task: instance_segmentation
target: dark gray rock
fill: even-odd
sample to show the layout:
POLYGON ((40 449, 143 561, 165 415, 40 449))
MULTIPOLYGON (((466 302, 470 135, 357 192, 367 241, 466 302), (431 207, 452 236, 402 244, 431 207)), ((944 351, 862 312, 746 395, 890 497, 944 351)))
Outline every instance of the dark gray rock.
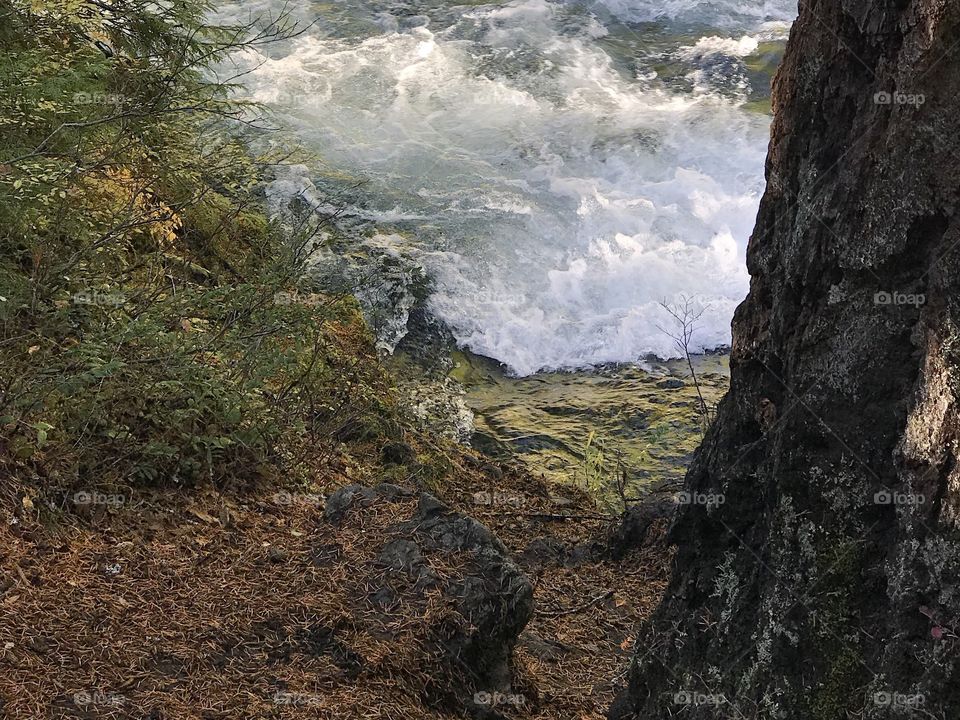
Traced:
POLYGON ((647 498, 642 502, 629 506, 610 534, 608 540, 608 551, 614 559, 622 559, 630 550, 647 545, 649 530, 659 521, 669 521, 675 514, 678 506, 673 497, 661 493, 647 498))
POLYGON ((413 576, 423 564, 424 560, 416 543, 405 539, 398 539, 387 544, 381 552, 377 562, 390 569, 403 571, 413 576))
POLYGON ((383 446, 381 450, 381 456, 385 464, 390 465, 408 465, 414 463, 417 458, 415 450, 406 442, 390 442, 383 446))
POLYGON ((667 378, 662 380, 657 383, 657 387, 663 389, 678 389, 684 387, 685 385, 684 381, 680 379, 676 378, 667 378))
POLYGON ((562 564, 566 557, 567 553, 566 543, 561 539, 549 536, 534 538, 524 550, 521 556, 521 561, 524 567, 538 571, 543 568, 562 564))
POLYGON ((532 540, 524 550, 520 558, 523 567, 535 573, 540 573, 544 568, 562 566, 570 568, 592 563, 602 560, 606 555, 606 548, 600 543, 589 541, 577 543, 569 543, 559 538, 552 536, 544 536, 532 540))
POLYGON ((375 496, 372 489, 354 484, 341 488, 327 498, 325 505, 325 516, 327 520, 334 523, 338 523, 343 517, 347 510, 353 503, 355 499, 360 500, 369 500, 375 496))
POLYGON ((602 547, 592 542, 584 542, 573 545, 570 549, 565 562, 566 567, 575 567, 596 562, 601 556, 602 547))
POLYGON ((509 556, 507 549, 487 528, 475 520, 445 508, 437 499, 427 494, 421 494, 417 515, 406 526, 416 539, 423 552, 466 553, 470 556, 469 570, 462 578, 451 580, 444 590, 454 599, 458 611, 468 622, 471 629, 466 633, 457 631, 441 639, 451 656, 463 662, 486 689, 506 689, 510 682, 509 659, 517 639, 533 612, 533 592, 531 583, 509 556))
POLYGON ((491 464, 486 464, 481 467, 481 471, 488 477, 493 480, 501 480, 503 477, 503 470, 498 466, 491 464))
POLYGON ((439 513, 448 511, 447 506, 443 504, 440 500, 433 496, 426 493, 421 493, 418 508, 418 513, 421 518, 426 518, 439 513))
MULTIPOLYGON (((433 629, 433 638, 460 675, 465 671, 477 688, 485 691, 508 690, 510 683, 510 658, 517 639, 533 612, 533 592, 531 583, 509 556, 507 549, 488 529, 475 520, 452 510, 431 494, 420 493, 415 514, 408 520, 386 528, 384 544, 378 555, 378 563, 388 573, 401 573, 415 597, 428 587, 437 588, 448 598, 465 622, 441 624, 433 629), (440 566, 457 566, 457 572, 441 577, 431 568, 431 558, 440 566)), ((399 487, 385 484, 372 488, 351 485, 338 490, 328 498, 325 515, 337 527, 348 520, 352 507, 413 497, 414 493, 399 487)), ((393 589, 383 586, 370 596, 370 603, 382 611, 396 606, 401 600, 393 589)))
POLYGON ((369 601, 373 606, 382 611, 391 611, 397 606, 399 599, 396 592, 390 587, 384 586, 379 588, 369 596, 369 601))
POLYGON ((279 564, 285 562, 288 557, 288 553, 283 549, 272 545, 268 550, 267 556, 269 561, 272 563, 279 564))
POLYGON ((379 498, 384 498, 392 500, 402 497, 411 497, 415 494, 411 491, 392 484, 383 483, 373 488, 354 484, 342 487, 327 498, 325 505, 325 516, 328 521, 335 524, 339 524, 350 507, 367 505, 379 498))

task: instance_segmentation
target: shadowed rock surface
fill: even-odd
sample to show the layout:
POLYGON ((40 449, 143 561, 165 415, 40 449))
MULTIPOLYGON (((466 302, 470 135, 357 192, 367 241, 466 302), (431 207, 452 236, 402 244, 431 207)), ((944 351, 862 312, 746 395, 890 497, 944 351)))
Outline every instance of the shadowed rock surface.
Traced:
POLYGON ((610 712, 614 718, 790 718, 823 720, 920 716, 946 720, 960 714, 956 669, 960 558, 957 396, 960 343, 957 326, 960 274, 960 225, 956 217, 960 172, 960 10, 957 2, 845 0, 833 3, 803 1, 774 90, 775 113, 767 166, 767 187, 747 253, 752 289, 732 321, 731 388, 685 480, 689 494, 723 495, 724 503, 682 505, 669 537, 679 547, 666 599, 640 635, 628 689, 610 712))
MULTIPOLYGON (((436 626, 429 629, 458 674, 466 674, 468 682, 482 689, 509 691, 511 678, 509 660, 518 637, 533 613, 533 591, 529 580, 510 558, 506 547, 486 528, 474 519, 453 511, 432 495, 421 493, 412 519, 388 527, 384 537, 396 537, 385 543, 378 557, 378 564, 389 572, 405 574, 412 583, 411 588, 417 594, 440 592, 456 610, 463 623, 454 623, 445 618, 436 626)), ((339 525, 352 508, 359 506, 369 507, 417 497, 415 493, 390 484, 382 484, 373 488, 351 485, 340 489, 327 500, 325 514, 329 521, 339 525)), ((375 597, 382 603, 389 590, 386 586, 375 597)))

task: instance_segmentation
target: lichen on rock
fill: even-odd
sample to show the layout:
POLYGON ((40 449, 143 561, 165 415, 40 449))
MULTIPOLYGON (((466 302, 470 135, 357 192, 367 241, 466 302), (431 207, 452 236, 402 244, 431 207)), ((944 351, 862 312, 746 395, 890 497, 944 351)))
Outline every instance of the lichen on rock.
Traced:
POLYGON ((752 290, 734 316, 730 390, 685 479, 688 492, 723 493, 726 501, 712 512, 697 504, 682 507, 669 535, 678 548, 671 585, 657 614, 642 631, 628 689, 611 711, 611 718, 660 718, 682 713, 695 718, 887 718, 922 710, 925 717, 954 718, 960 703, 955 664, 960 607, 957 591, 958 529, 957 299, 960 295, 960 225, 955 216, 960 186, 960 54, 954 44, 960 25, 960 6, 924 0, 884 4, 848 0, 838 3, 803 3, 774 86, 774 119, 767 165, 767 187, 747 253, 752 290), (676 704, 693 693, 725 701, 676 704), (757 409, 771 404, 777 409, 773 423, 757 409), (711 667, 723 668, 719 678, 704 672, 711 667))

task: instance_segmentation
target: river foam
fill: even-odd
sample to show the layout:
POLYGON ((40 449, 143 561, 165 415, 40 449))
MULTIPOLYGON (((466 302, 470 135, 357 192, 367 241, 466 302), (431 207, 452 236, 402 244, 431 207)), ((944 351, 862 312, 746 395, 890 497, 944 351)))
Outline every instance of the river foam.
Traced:
POLYGON ((740 28, 771 21, 790 22, 796 17, 798 6, 796 0, 597 0, 597 4, 605 8, 621 19, 636 22, 649 22, 659 20, 667 20, 720 28, 740 28))
MULTIPOLYGON (((634 360, 648 354, 675 356, 668 316, 660 305, 693 296, 704 310, 694 342, 700 350, 729 343, 729 321, 748 287, 743 255, 760 196, 769 117, 746 108, 749 94, 742 63, 773 24, 792 15, 785 3, 605 2, 606 15, 591 4, 520 0, 512 3, 462 6, 407 2, 385 6, 372 3, 322 15, 305 34, 263 54, 251 50, 235 57, 248 95, 274 108, 282 125, 317 155, 317 162, 285 171, 273 189, 275 197, 298 193, 321 206, 334 198, 382 244, 394 237, 408 260, 421 266, 432 281, 431 311, 446 323, 463 346, 506 363, 516 374, 634 360), (696 17, 713 29, 692 36, 684 29, 673 44, 647 42, 643 27, 611 21, 609 14, 634 20, 696 17), (682 70, 667 82, 664 66, 682 70), (716 57, 732 63, 730 74, 716 57)), ((251 5, 225 4, 222 16, 239 19, 251 5)), ((258 6, 279 8, 282 3, 259 0, 258 6)))

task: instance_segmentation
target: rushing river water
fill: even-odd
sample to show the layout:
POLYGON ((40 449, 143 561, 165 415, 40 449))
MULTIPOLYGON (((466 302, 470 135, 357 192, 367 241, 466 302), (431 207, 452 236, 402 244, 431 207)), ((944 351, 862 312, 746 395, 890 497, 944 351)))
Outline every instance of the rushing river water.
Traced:
MULTIPOLYGON (((796 9, 795 0, 660 0, 454 2, 424 0, 301 2, 290 5, 299 21, 312 24, 297 39, 235 55, 246 94, 272 108, 281 126, 316 156, 311 162, 283 170, 270 190, 275 199, 298 195, 322 208, 337 205, 369 257, 393 259, 393 266, 421 268, 430 285, 429 310, 446 324, 463 347, 500 360, 521 376, 545 368, 573 368, 675 353, 660 303, 692 295, 706 308, 694 341, 705 349, 729 343, 729 318, 748 288, 743 255, 760 197, 769 123, 769 81, 796 9)), ((387 304, 390 321, 380 324, 384 346, 392 346, 401 335, 412 296, 403 290, 384 292, 375 283, 357 293, 372 305, 387 304)), ((285 0, 222 2, 220 18, 238 22, 283 8, 285 0)))

